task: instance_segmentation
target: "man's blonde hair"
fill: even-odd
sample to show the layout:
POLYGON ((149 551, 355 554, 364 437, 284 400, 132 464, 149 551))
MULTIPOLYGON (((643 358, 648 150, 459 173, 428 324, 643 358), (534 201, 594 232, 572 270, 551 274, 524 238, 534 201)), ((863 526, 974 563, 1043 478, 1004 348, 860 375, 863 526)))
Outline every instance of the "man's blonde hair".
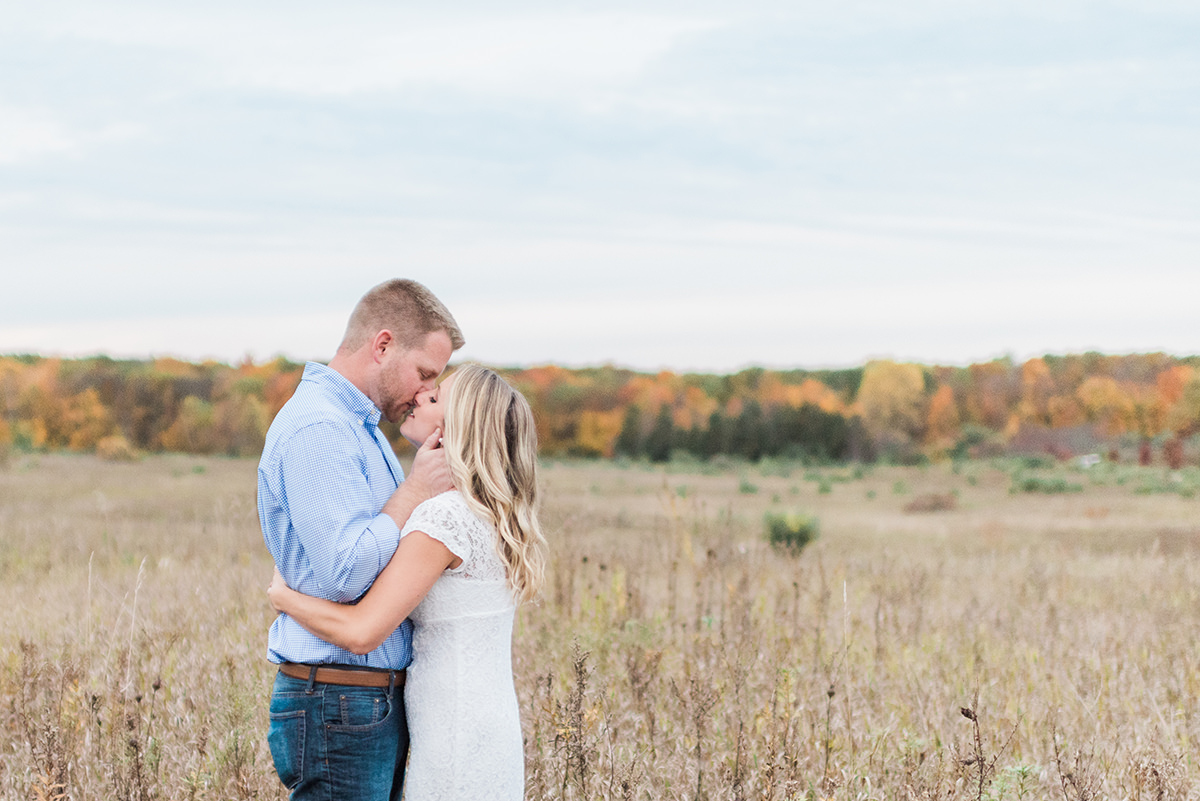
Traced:
POLYGON ((518 601, 530 600, 539 592, 545 575, 546 543, 538 520, 537 439, 532 411, 524 396, 492 370, 471 363, 456 370, 446 398, 443 445, 455 487, 461 492, 476 515, 493 526, 497 536, 496 549, 506 567, 508 580, 518 601))
POLYGON ((456 321, 442 302, 427 288, 416 281, 405 279, 391 279, 372 288, 358 302, 351 315, 339 350, 355 352, 382 330, 389 330, 402 348, 409 349, 418 346, 429 333, 442 330, 449 336, 453 351, 461 348, 465 341, 456 321))

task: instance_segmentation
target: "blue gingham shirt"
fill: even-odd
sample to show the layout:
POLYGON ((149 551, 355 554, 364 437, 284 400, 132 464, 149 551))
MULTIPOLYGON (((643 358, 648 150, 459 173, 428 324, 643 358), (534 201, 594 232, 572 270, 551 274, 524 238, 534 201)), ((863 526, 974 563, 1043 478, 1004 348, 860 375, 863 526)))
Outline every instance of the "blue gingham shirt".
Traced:
MULTIPOLYGON (((399 530, 393 519, 379 512, 405 477, 389 443, 377 427, 382 414, 375 404, 340 373, 320 363, 308 362, 296 392, 277 415, 268 432, 258 472, 258 510, 265 542, 287 584, 303 593, 345 603, 360 598, 389 561, 399 542, 399 530)), ((278 615, 269 632, 268 657, 272 662, 334 663, 396 669, 406 668, 411 660, 411 622, 405 621, 380 647, 366 655, 356 655, 315 637, 286 615, 278 615)))

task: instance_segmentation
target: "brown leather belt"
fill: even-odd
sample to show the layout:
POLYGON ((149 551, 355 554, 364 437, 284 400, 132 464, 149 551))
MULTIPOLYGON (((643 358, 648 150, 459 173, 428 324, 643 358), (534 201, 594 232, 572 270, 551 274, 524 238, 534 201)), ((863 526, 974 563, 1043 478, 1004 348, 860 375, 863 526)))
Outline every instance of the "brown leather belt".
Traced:
POLYGON ((319 683, 346 686, 382 688, 401 687, 405 684, 405 670, 392 670, 346 666, 324 665, 311 665, 292 663, 281 663, 278 671, 287 677, 319 683))

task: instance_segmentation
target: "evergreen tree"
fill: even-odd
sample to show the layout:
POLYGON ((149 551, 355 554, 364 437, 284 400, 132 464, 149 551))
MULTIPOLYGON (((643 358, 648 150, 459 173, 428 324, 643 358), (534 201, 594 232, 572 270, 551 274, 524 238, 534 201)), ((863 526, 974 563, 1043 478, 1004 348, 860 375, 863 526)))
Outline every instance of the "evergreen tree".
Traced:
POLYGON ((713 411, 709 418, 708 426, 699 441, 699 455, 706 459, 710 459, 719 454, 728 453, 728 427, 724 418, 719 411, 713 411))
POLYGON ((641 409, 636 405, 631 405, 626 412, 621 430, 614 444, 614 450, 615 454, 636 458, 641 452, 642 446, 641 423, 641 409))
POLYGON ((665 462, 669 459, 675 433, 672 410, 667 404, 662 404, 654 425, 646 439, 644 447, 645 452, 653 462, 665 462))
POLYGON ((751 461, 759 461, 765 450, 767 431, 761 407, 756 400, 747 400, 744 404, 741 414, 735 419, 730 438, 730 453, 742 456, 751 461))

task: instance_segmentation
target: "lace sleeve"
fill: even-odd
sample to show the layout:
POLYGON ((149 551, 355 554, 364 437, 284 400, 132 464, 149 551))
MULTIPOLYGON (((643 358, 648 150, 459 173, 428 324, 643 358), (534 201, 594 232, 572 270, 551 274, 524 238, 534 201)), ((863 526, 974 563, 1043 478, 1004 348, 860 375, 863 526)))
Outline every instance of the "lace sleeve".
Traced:
POLYGON ((451 502, 452 491, 434 497, 422 503, 414 510, 401 530, 401 538, 413 531, 420 531, 444 544, 453 554, 461 559, 462 563, 456 568, 446 571, 452 573, 461 572, 471 559, 473 544, 468 532, 461 523, 461 516, 451 502))

